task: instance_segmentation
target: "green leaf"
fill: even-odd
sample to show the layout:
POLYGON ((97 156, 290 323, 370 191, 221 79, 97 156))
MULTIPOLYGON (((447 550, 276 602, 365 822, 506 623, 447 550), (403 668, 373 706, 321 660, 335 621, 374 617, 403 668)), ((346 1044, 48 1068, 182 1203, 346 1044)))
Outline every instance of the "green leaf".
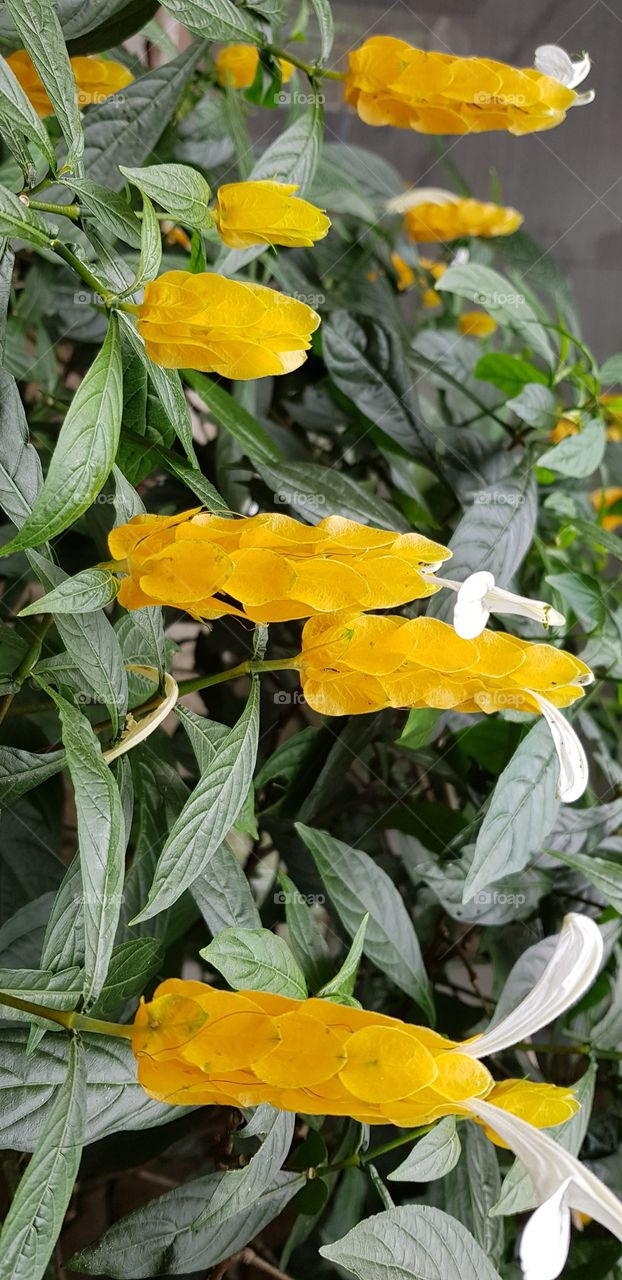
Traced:
POLYGON ((585 629, 589 632, 604 622, 606 612, 600 582, 590 575, 571 572, 546 574, 546 582, 560 593, 564 605, 571 608, 585 629))
POLYGON ((281 937, 265 929, 225 929, 200 953, 210 966, 217 970, 234 989, 243 989, 267 991, 295 999, 303 999, 308 995, 304 976, 287 944, 281 937))
POLYGON ((332 50, 334 39, 334 23, 331 5, 328 0, 311 0, 320 32, 320 54, 317 65, 324 65, 328 60, 332 50))
POLYGON ((119 191, 123 185, 123 176, 119 170, 119 165, 140 166, 149 158, 165 128, 175 112, 198 63, 205 53, 201 43, 195 43, 173 60, 146 73, 123 89, 121 111, 116 95, 89 109, 84 126, 85 149, 84 160, 87 176, 114 191, 119 191))
POLYGON ((244 43, 260 43, 261 31, 252 16, 247 10, 229 0, 165 0, 163 7, 178 21, 191 31, 207 40, 228 43, 240 41, 244 43))
POLYGON ((192 886, 191 893, 213 937, 228 927, 251 929, 260 927, 261 921, 247 878, 233 851, 225 841, 213 855, 209 865, 208 877, 197 879, 192 886))
POLYGON ((28 427, 23 407, 15 379, 4 369, 0 368, 0 506, 12 522, 18 526, 27 518, 34 503, 42 483, 41 464, 37 453, 30 441, 28 427))
POLYGON ((85 955, 84 997, 87 1005, 96 999, 105 982, 119 918, 124 874, 125 828, 118 786, 110 769, 103 758, 100 745, 88 720, 49 685, 45 689, 56 705, 60 717, 67 762, 73 785, 76 805, 80 861, 84 893, 85 955))
POLYGON ((0 126, 4 130, 14 130, 28 138, 41 152, 48 162, 50 168, 54 169, 56 164, 55 150, 45 128, 8 63, 0 55, 0 126))
POLYGON ((354 938, 365 914, 369 915, 363 952, 390 980, 412 997, 432 1020, 434 1013, 431 991, 415 931, 401 896, 389 876, 364 852, 335 839, 327 833, 296 823, 296 829, 310 852, 336 911, 349 935, 354 938))
POLYGON ((296 886, 286 874, 282 872, 278 875, 281 892, 275 895, 275 901, 284 903, 290 947, 312 991, 316 991, 328 980, 332 967, 331 957, 322 931, 312 914, 308 898, 300 894, 296 886))
POLYGON ((133 0, 120 4, 118 0, 108 0, 108 5, 102 5, 102 0, 90 0, 90 4, 79 1, 69 19, 62 24, 71 56, 104 52, 119 46, 128 38, 141 30, 155 15, 159 6, 158 0, 133 0))
POLYGON ((52 239, 52 232, 39 213, 31 210, 12 192, 0 186, 0 235, 16 238, 27 241, 38 247, 49 247, 52 239))
POLYGON ((569 853, 555 851, 554 856, 567 865, 578 872, 601 893, 609 905, 613 906, 615 910, 622 914, 622 865, 611 860, 591 854, 569 853))
POLYGON ((0 1247, 4 1274, 12 1280, 42 1280, 46 1272, 73 1190, 80 1162, 84 1134, 86 1081, 82 1044, 76 1037, 70 1043, 67 1078, 58 1089, 45 1126, 31 1160, 20 1182, 0 1235, 0 1247))
POLYGON ((109 570, 95 568, 85 570, 71 578, 66 578, 60 585, 20 611, 19 617, 32 616, 47 613, 83 613, 92 612, 102 608, 114 600, 119 590, 120 580, 109 570))
POLYGON ((298 184, 301 195, 305 195, 312 181, 319 158, 323 132, 323 94, 314 91, 308 95, 310 103, 309 108, 265 149, 249 175, 252 180, 272 180, 298 184))
POLYGON ((591 475, 601 464, 607 443, 605 426, 600 420, 594 419, 575 435, 567 437, 543 453, 537 460, 537 466, 574 478, 583 478, 591 475))
POLYGON ((205 870, 214 854, 237 819, 249 789, 256 759, 259 723, 259 700, 258 679, 254 676, 247 705, 242 715, 215 753, 170 832, 157 865, 147 904, 135 918, 135 922, 146 920, 173 903, 205 870))
POLYGON ((397 745, 413 750, 417 750, 429 743, 439 718, 439 712, 430 708, 410 709, 405 725, 397 741, 397 745))
POLYGON ((553 430, 558 414, 558 403, 554 392, 548 387, 537 382, 526 384, 516 396, 506 400, 505 407, 513 412, 525 423, 535 428, 546 430, 553 430))
POLYGON ((554 354, 547 334, 531 305, 513 283, 489 267, 474 263, 452 265, 435 286, 438 291, 456 294, 480 305, 503 325, 509 325, 536 351, 551 365, 554 361, 554 354))
POLYGON ((318 994, 321 998, 334 998, 337 1002, 341 996, 351 997, 354 991, 359 966, 364 947, 365 938, 369 917, 368 912, 363 918, 353 940, 347 956, 336 975, 322 987, 318 994))
POLYGON ((213 225, 214 219, 209 207, 211 192, 206 180, 198 170, 182 164, 159 164, 144 167, 132 168, 120 165, 120 170, 124 177, 157 204, 176 221, 186 226, 200 230, 209 230, 213 225))
MULTIPOLYGON (((504 477, 487 488, 483 487, 473 495, 473 500, 460 521, 448 545, 452 553, 450 577, 461 582, 473 572, 484 570, 491 572, 500 586, 509 583, 520 565, 532 542, 537 517, 537 491, 533 475, 525 469, 504 477)), ((455 598, 451 592, 441 592, 430 601, 427 613, 450 622, 453 612, 455 598)))
POLYGON ((397 510, 371 492, 345 473, 316 464, 304 462, 256 464, 261 477, 273 492, 273 500, 276 505, 289 506, 311 523, 316 523, 329 513, 336 514, 364 523, 405 532, 411 530, 411 526, 397 510))
POLYGON ((622 354, 615 354, 607 359, 600 368, 599 375, 601 383, 606 386, 614 385, 618 385, 622 383, 622 354))
POLYGON ((65 751, 58 751, 42 754, 0 744, 0 808, 9 806, 22 795, 59 772, 65 766, 65 751))
POLYGON ((143 200, 141 230, 141 249, 135 276, 131 284, 123 292, 123 296, 134 293, 158 275, 162 258, 162 240, 159 221, 152 204, 148 196, 143 195, 143 200))
MULTIPOLYGON (((67 1059, 70 1041, 66 1035, 46 1035, 33 1056, 26 1055, 27 1030, 17 1028, 3 1031, 0 1047, 0 1087, 2 1091, 3 1106, 0 1118, 0 1135, 3 1147, 32 1152, 46 1127, 55 1089, 62 1084, 67 1072, 67 1059)), ((187 1110, 155 1102, 148 1097, 136 1079, 136 1063, 129 1041, 115 1037, 89 1035, 84 1044, 87 1079, 87 1122, 85 1128, 85 1141, 93 1143, 116 1132, 141 1130, 173 1121, 187 1110)))
POLYGON ((245 1137, 263 1136, 263 1140, 259 1149, 244 1168, 228 1172, 219 1184, 204 1211, 195 1222, 195 1230, 208 1226, 214 1229, 239 1212, 248 1211, 272 1184, 289 1152, 295 1128, 295 1116, 292 1112, 279 1111, 268 1105, 262 1105, 255 1112, 244 1132, 245 1137))
POLYGON ((471 866, 465 882, 463 901, 468 902, 473 898, 484 901, 490 894, 490 887, 504 876, 521 871, 540 850, 555 821, 559 807, 556 791, 559 773, 559 766, 552 737, 545 721, 541 718, 522 741, 507 767, 500 775, 494 790, 491 802, 479 832, 471 866))
POLYGON ((67 184, 79 199, 81 219, 88 223, 92 218, 99 228, 103 228, 133 247, 138 248, 141 243, 141 223, 123 196, 88 178, 77 179, 72 177, 64 176, 62 181, 67 184))
POLYGON ((331 378, 340 391, 349 397, 366 417, 399 444, 411 451, 419 436, 412 380, 405 367, 396 337, 387 328, 369 320, 365 328, 345 311, 337 311, 322 326, 322 352, 331 378))
POLYGON ((260 422, 226 390, 200 372, 184 369, 182 377, 201 398, 219 425, 225 428, 240 445, 249 459, 256 463, 265 463, 280 462, 281 452, 260 422))
POLYGON ((548 381, 546 374, 529 362, 507 352, 491 352, 480 357, 473 371, 476 377, 492 384, 511 397, 518 395, 526 384, 540 383, 546 385, 548 381))
POLYGON ((118 327, 115 317, 111 317, 106 340, 75 394, 62 426, 44 484, 18 534, 2 548, 2 556, 26 547, 39 545, 67 528, 86 511, 102 488, 113 466, 120 433, 122 408, 122 369, 118 327))
MULTIPOLYGON (((200 473, 194 449, 191 420, 179 373, 175 370, 170 370, 155 364, 148 359, 143 342, 134 324, 127 315, 122 315, 120 319, 123 334, 144 365, 155 391, 167 417, 182 445, 190 466, 184 473, 189 474, 197 469, 199 477, 203 481, 206 488, 213 489, 200 473)), ((154 451, 154 460, 160 456, 158 446, 153 444, 149 447, 154 451)), ((139 437, 139 443, 144 448, 144 441, 139 437)), ((176 460, 183 467, 183 459, 176 460)), ((213 503, 206 503, 212 509, 213 503)))
POLYGON ((460 1140, 458 1136, 455 1117, 447 1116, 439 1121, 412 1149, 401 1165, 387 1175, 388 1181, 427 1183, 443 1177, 454 1168, 460 1158, 461 1150, 460 1140))
POLYGON ((427 1206, 407 1205, 394 1208, 364 1220, 334 1244, 322 1247, 319 1251, 322 1256, 351 1272, 362 1280, 377 1280, 381 1273, 384 1280, 434 1280, 442 1275, 443 1280, 501 1280, 480 1247, 463 1225, 442 1211, 427 1206))
POLYGON ((17 30, 23 46, 29 54, 50 98, 55 115, 68 147, 67 167, 81 173, 84 142, 78 100, 77 88, 66 47, 61 26, 52 0, 28 0, 27 5, 21 0, 6 0, 6 7, 17 30))
MULTIPOLYGON (((0 990, 18 994, 24 1000, 37 1002, 46 1007, 59 1009, 75 1007, 80 998, 81 992, 80 969, 74 966, 57 972, 41 969, 0 969, 0 990)), ((30 1018, 14 1010, 10 1016, 30 1018)))
POLYGON ((93 1017, 108 1019, 114 1017, 127 1001, 141 994, 144 990, 149 980, 161 967, 164 955, 162 944, 155 938, 143 937, 122 943, 114 949, 111 955, 106 980, 92 1012, 93 1017))
POLYGON ((610 532, 594 522, 580 518, 576 518, 571 521, 573 527, 593 544, 619 559, 622 558, 622 538, 610 532))
POLYGON ((461 1159, 449 1173, 443 1188, 445 1207, 467 1227, 488 1258, 496 1264, 501 1264, 504 1250, 504 1236, 503 1223, 490 1215, 490 1210, 499 1197, 501 1186, 501 1179, 495 1146, 490 1141, 481 1127, 473 1124, 464 1125, 461 1159))
POLYGON ((219 1172, 195 1179, 144 1206, 114 1224, 99 1241, 83 1250, 71 1260, 71 1268, 86 1274, 100 1276, 104 1273, 122 1280, 148 1276, 202 1274, 239 1251, 281 1213, 304 1184, 304 1174, 282 1172, 249 1210, 244 1210, 213 1229, 209 1224, 201 1229, 195 1224, 227 1174, 219 1172))

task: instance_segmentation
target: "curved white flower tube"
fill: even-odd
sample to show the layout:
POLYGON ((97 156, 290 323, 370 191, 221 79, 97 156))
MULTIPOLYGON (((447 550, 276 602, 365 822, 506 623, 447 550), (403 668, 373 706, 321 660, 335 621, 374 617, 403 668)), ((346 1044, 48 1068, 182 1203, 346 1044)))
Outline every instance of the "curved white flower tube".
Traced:
MULTIPOLYGON (((109 763, 128 751, 148 737, 166 717, 175 705, 179 695, 177 683, 170 674, 164 673, 164 696, 157 706, 137 722, 129 714, 128 727, 115 745, 103 753, 104 760, 109 763)), ((160 675, 156 668, 137 664, 128 664, 126 669, 159 683, 160 675)))
MULTIPOLYGON (((569 88, 573 89, 585 79, 591 70, 591 61, 589 55, 584 51, 579 59, 572 59, 564 49, 557 45, 547 44, 539 46, 535 51, 534 64, 536 70, 557 80, 569 88)), ((592 91, 590 101, 595 96, 592 91)))
POLYGON ((558 798, 565 803, 570 803, 579 798, 585 791, 589 780, 589 772, 586 754, 581 742, 572 726, 557 708, 547 699, 532 690, 527 690, 537 703, 548 724, 558 758, 560 770, 557 791, 558 798))
POLYGON ((480 571, 472 574, 461 584, 443 578, 444 583, 458 592, 452 624, 458 635, 465 639, 476 639, 486 627, 491 613, 504 614, 527 617, 547 627, 564 625, 566 617, 546 602, 527 598, 497 587, 493 573, 480 571))
POLYGON ((528 1038, 549 1024, 579 1000, 592 983, 600 968, 603 954, 603 941, 599 928, 593 920, 577 913, 570 913, 564 919, 555 949, 547 966, 535 985, 523 1001, 494 1027, 461 1047, 461 1053, 479 1059, 498 1052, 528 1038))

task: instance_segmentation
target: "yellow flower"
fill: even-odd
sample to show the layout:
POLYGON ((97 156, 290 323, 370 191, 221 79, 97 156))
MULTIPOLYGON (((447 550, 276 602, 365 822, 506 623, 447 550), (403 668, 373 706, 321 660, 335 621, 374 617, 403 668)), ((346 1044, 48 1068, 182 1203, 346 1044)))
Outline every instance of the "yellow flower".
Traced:
MULTIPOLYGON (((126 67, 116 61, 88 56, 71 58, 71 64, 77 87, 77 101, 80 106, 103 102, 110 96, 133 82, 133 76, 126 67)), ((53 107, 43 84, 27 52, 20 50, 10 55, 7 60, 10 67, 39 116, 44 117, 53 112, 53 107)))
MULTIPOLYGON (((503 129, 517 135, 550 128, 562 122, 569 107, 592 99, 587 95, 578 95, 572 87, 589 71, 589 60, 575 68, 568 58, 563 73, 566 83, 543 71, 532 68, 521 70, 487 58, 459 57, 437 52, 424 52, 399 39, 375 35, 350 54, 345 96, 365 123, 376 126, 388 124, 431 134, 461 134, 503 129)), ((541 66, 554 66, 550 58, 537 60, 541 66)))
POLYGON ((303 363, 311 343, 311 335, 320 323, 320 317, 307 304, 257 284, 237 281, 212 273, 193 274, 185 271, 169 271, 146 285, 143 302, 138 309, 138 325, 148 356, 157 364, 170 368, 192 368, 239 380, 289 373, 303 363))
MULTIPOLYGON (((615 394, 603 394, 598 398, 605 417, 607 440, 613 443, 622 442, 622 396, 615 394)), ((577 434, 579 430, 578 419, 579 415, 577 411, 570 411, 568 415, 560 418, 551 432, 550 438, 553 443, 558 443, 563 439, 577 434)))
POLYGON ((161 230, 166 245, 173 246, 178 245, 187 252, 191 252, 191 240, 186 231, 182 228, 169 221, 161 222, 161 230))
POLYGON ((458 324, 460 333, 466 336, 481 337, 481 338, 489 336, 496 331, 497 324, 493 317, 484 312, 472 311, 466 311, 459 317, 458 324))
POLYGON ((413 268, 396 252, 392 252, 391 257, 391 261, 397 276, 397 286, 399 291, 404 291, 408 289, 415 283, 416 277, 413 268))
POLYGON ((258 244, 282 245, 289 247, 305 247, 326 236, 331 224, 324 212, 305 200, 295 196, 299 186, 275 181, 262 180, 227 184, 219 188, 215 213, 216 226, 223 242, 233 248, 243 248, 258 244))
POLYGON ((312 528, 282 514, 264 514, 246 518, 229 519, 192 510, 173 517, 140 515, 109 533, 109 550, 117 566, 126 569, 118 599, 129 610, 160 603, 182 608, 195 617, 210 618, 232 614, 263 623, 291 620, 347 609, 358 612, 367 606, 391 607, 436 593, 442 585, 423 576, 422 571, 451 557, 448 550, 415 533, 403 534, 370 528, 337 516, 329 516, 312 528))
POLYGON ((404 224, 408 235, 414 242, 447 242, 464 237, 475 237, 488 238, 511 235, 521 224, 524 217, 515 209, 470 198, 458 198, 447 192, 445 199, 439 199, 435 192, 436 199, 425 199, 425 189, 420 192, 421 199, 414 199, 417 193, 413 193, 413 203, 404 212, 404 224))
MULTIPOLYGON (((239 89, 245 89, 250 87, 255 79, 259 58, 259 52, 256 46, 244 44, 234 44, 221 48, 216 58, 216 68, 219 81, 223 86, 230 85, 239 89)), ((279 59, 283 84, 287 83, 295 70, 294 65, 283 59, 279 59)))
MULTIPOLYGON (((593 491, 588 495, 593 505, 599 515, 622 501, 622 487, 613 486, 593 491)), ((602 516, 601 521, 603 528, 609 531, 615 531, 622 523, 622 515, 614 513, 602 516)))

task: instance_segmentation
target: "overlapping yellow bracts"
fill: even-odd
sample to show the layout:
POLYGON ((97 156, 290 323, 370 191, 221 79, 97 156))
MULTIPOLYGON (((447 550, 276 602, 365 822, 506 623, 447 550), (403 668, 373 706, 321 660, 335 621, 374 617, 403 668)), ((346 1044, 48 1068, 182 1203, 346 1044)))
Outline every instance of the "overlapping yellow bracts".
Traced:
POLYGON ((263 514, 248 518, 228 519, 194 510, 172 517, 141 515, 112 531, 108 538, 111 556, 126 567, 128 576, 122 581, 119 600, 128 610, 155 604, 172 604, 196 617, 211 618, 233 613, 259 623, 286 621, 341 610, 390 607, 435 593, 439 587, 422 576, 422 567, 448 560, 450 551, 415 533, 403 534, 371 528, 337 516, 329 516, 312 528, 282 514, 263 514))
POLYGON ((486 630, 475 640, 462 640, 450 625, 428 616, 406 621, 402 617, 365 614, 344 620, 313 618, 303 628, 301 655, 297 658, 305 698, 314 711, 327 715, 359 714, 394 707, 451 709, 460 712, 493 712, 506 708, 539 713, 536 693, 558 707, 566 707, 582 696, 581 681, 589 679, 590 671, 579 659, 550 645, 529 642, 508 634, 486 630))
POLYGON ((484 58, 463 58, 437 52, 424 52, 395 37, 374 36, 349 55, 349 68, 346 80, 346 100, 356 109, 363 122, 372 125, 392 125, 431 134, 462 134, 495 130, 505 130, 518 135, 551 128, 562 122, 568 109, 577 99, 576 93, 553 78, 531 68, 520 70, 503 63, 484 58))
POLYGON ((170 270, 146 285, 143 300, 138 312, 138 325, 148 356, 157 364, 170 368, 190 368, 240 380, 279 375, 293 371, 303 363, 311 343, 311 335, 320 323, 320 316, 305 303, 254 283, 236 281, 214 273, 193 273, 170 270))
POLYGON ((233 248, 243 248, 259 244, 281 245, 288 247, 308 247, 326 235, 331 224, 324 212, 305 200, 297 197, 298 185, 265 180, 225 184, 218 189, 215 217, 217 229, 224 243, 233 248))
POLYGON ((465 311, 460 316, 458 320, 458 327, 461 334, 465 336, 478 337, 487 337, 496 331, 497 324, 493 317, 484 312, 472 311, 465 311))
POLYGON ((266 1101, 279 1108, 311 1114, 347 1115, 368 1123, 424 1124, 446 1114, 470 1114, 464 1104, 469 1098, 484 1097, 528 1118, 536 1127, 548 1127, 568 1118, 578 1108, 569 1090, 512 1080, 497 1086, 484 1065, 462 1052, 460 1045, 430 1030, 389 1017, 312 998, 300 1001, 257 991, 222 992, 198 982, 170 979, 159 985, 150 1003, 142 1003, 137 1011, 132 1046, 137 1059, 139 1081, 150 1097, 172 1104, 253 1106, 266 1101))
MULTIPOLYGON (((593 491, 588 495, 592 504, 599 515, 617 505, 622 499, 622 488, 617 485, 593 491)), ((622 523, 622 515, 615 513, 609 515, 605 514, 602 518, 601 522, 604 529, 611 532, 615 531, 622 523)))
POLYGON ((407 233, 412 240, 419 243, 446 242, 465 237, 478 237, 487 238, 511 235, 521 224, 524 218, 517 210, 490 202, 484 202, 469 198, 454 200, 421 202, 407 210, 404 215, 404 224, 407 233))
MULTIPOLYGON (((222 48, 218 53, 216 59, 216 69, 219 82, 224 86, 230 85, 235 88, 242 89, 250 87, 255 79, 259 58, 259 52, 256 46, 244 44, 233 44, 222 48)), ((284 59, 279 59, 283 84, 287 83, 295 70, 294 65, 284 59)))
MULTIPOLYGON (((80 106, 103 102, 109 97, 132 82, 134 77, 125 66, 112 60, 102 59, 91 56, 71 58, 71 64, 77 87, 77 101, 80 106)), ((43 84, 26 50, 20 50, 10 55, 7 60, 13 72, 38 115, 43 118, 53 112, 53 107, 43 84)))

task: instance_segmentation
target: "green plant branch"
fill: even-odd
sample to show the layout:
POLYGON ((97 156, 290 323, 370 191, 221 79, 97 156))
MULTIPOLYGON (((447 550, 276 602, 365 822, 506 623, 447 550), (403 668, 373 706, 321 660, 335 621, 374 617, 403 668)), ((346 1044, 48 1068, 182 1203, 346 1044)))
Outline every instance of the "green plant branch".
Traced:
POLYGON ((75 203, 71 203, 64 205, 29 199, 28 202, 28 207, 35 210, 69 218, 76 222, 80 216, 80 206, 75 203))
POLYGON ((242 676, 280 670, 298 670, 298 660, 296 656, 288 659, 282 659, 258 661, 248 660, 231 669, 208 676, 200 676, 179 682, 179 696, 204 689, 242 676))
POLYGON ((4 696, 0 701, 0 724, 8 713, 14 698, 21 687, 32 671, 39 658, 46 633, 52 621, 52 615, 44 615, 34 629, 34 633, 27 651, 15 672, 13 678, 18 687, 15 691, 4 696))
POLYGON ((318 78, 322 78, 340 81, 346 80, 346 73, 333 71, 321 67, 315 64, 306 63, 288 50, 284 50, 272 45, 266 45, 265 48, 268 53, 275 57, 281 58, 301 70, 312 80, 318 78))
POLYGON ((28 1014, 33 1017, 42 1018, 61 1026, 68 1031, 84 1031, 92 1033, 131 1039, 133 1034, 133 1027, 129 1025, 113 1023, 89 1017, 73 1010, 59 1010, 48 1008, 5 992, 0 992, 0 1005, 15 1009, 28 1014))
POLYGON ((49 248, 78 274, 85 284, 101 297, 106 306, 110 306, 115 299, 114 292, 101 283, 91 271, 89 267, 84 263, 59 239, 50 240, 49 248))

